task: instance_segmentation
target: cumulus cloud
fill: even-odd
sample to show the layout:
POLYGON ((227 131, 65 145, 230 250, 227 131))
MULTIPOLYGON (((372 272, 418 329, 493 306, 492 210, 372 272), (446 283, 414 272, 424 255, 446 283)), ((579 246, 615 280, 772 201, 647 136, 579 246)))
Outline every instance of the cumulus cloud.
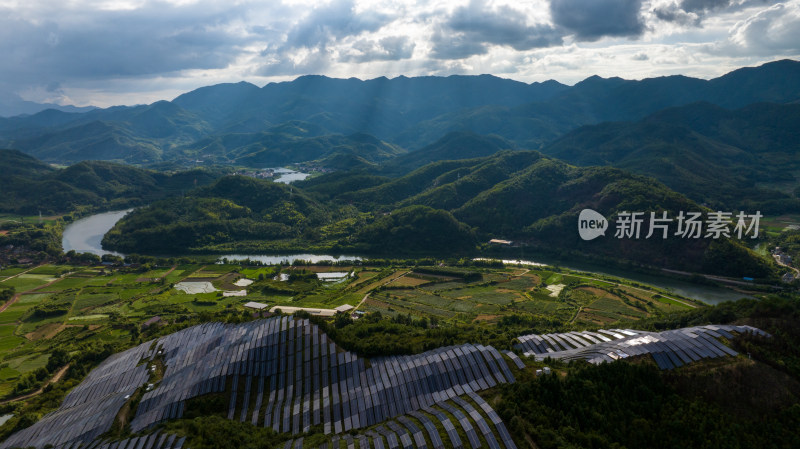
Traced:
POLYGON ((510 73, 522 81, 539 81, 558 76, 561 81, 573 82, 591 74, 643 76, 677 72, 704 76, 717 75, 730 68, 800 54, 798 0, 669 0, 432 0, 331 0, 326 2, 242 0, 141 0, 111 1, 79 0, 0 0, 0 98, 5 93, 18 94, 27 100, 89 103, 99 98, 98 105, 135 103, 173 97, 187 90, 209 84, 246 79, 257 84, 307 74, 363 78, 380 76, 453 74, 510 73), (675 49, 682 49, 689 57, 674 64, 675 49), (592 62, 587 58, 601 54, 609 56, 592 62))
POLYGON ((306 47, 307 48, 324 47, 330 43, 347 36, 357 36, 362 33, 376 31, 393 20, 390 15, 368 10, 357 13, 353 0, 335 0, 325 5, 313 9, 300 23, 293 27, 288 34, 286 46, 290 48, 306 47))
POLYGON ((700 27, 705 19, 713 15, 719 15, 734 12, 753 7, 761 7, 774 3, 772 0, 681 0, 665 5, 656 6, 653 10, 654 15, 660 20, 674 23, 685 26, 693 26, 700 27))
POLYGON ((731 4, 731 0, 682 0, 680 3, 680 8, 685 11, 691 12, 707 11, 726 7, 731 4))
POLYGON ((548 47, 562 44, 562 32, 547 24, 528 24, 525 13, 505 5, 494 8, 489 7, 484 0, 473 0, 466 6, 458 7, 433 36, 433 56, 442 59, 457 59, 487 52, 487 45, 507 46, 520 51, 548 47))
POLYGON ((658 7, 653 10, 654 15, 660 20, 675 23, 684 26, 699 26, 702 20, 702 17, 696 13, 692 12, 688 12, 677 5, 676 3, 666 6, 658 7))
POLYGON ((745 20, 738 23, 731 29, 728 41, 721 47, 725 50, 730 50, 747 54, 788 54, 800 52, 800 1, 796 0, 790 2, 777 4, 756 13, 745 20))
POLYGON ((349 51, 340 57, 340 60, 346 62, 355 62, 359 63, 375 61, 396 61, 411 58, 416 44, 407 36, 387 36, 376 41, 365 39, 359 39, 351 45, 349 51))
POLYGON ((550 11, 554 23, 572 32, 579 41, 596 41, 603 37, 636 37, 641 35, 646 28, 641 14, 642 0, 594 0, 590 1, 578 0, 551 0, 550 11))
POLYGON ((316 49, 297 52, 292 56, 286 55, 279 55, 271 58, 255 71, 255 75, 268 77, 294 75, 303 74, 323 74, 331 66, 332 60, 332 56, 330 50, 317 48, 316 49))

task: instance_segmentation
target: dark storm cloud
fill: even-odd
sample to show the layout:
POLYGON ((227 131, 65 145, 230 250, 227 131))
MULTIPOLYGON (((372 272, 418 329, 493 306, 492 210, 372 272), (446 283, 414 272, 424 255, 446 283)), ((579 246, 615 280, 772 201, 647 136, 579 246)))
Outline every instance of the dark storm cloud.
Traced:
POLYGON ((459 59, 473 55, 486 53, 488 45, 508 46, 520 51, 562 44, 562 32, 548 25, 528 25, 525 20, 525 13, 506 6, 491 9, 482 0, 473 0, 468 5, 457 8, 433 36, 433 57, 441 59, 459 59))
POLYGON ((133 77, 163 74, 188 69, 208 69, 225 67, 239 54, 239 49, 250 41, 251 37, 228 32, 226 26, 244 13, 233 7, 222 12, 193 8, 188 9, 161 4, 157 6, 131 11, 92 11, 80 18, 56 22, 52 19, 38 21, 28 20, 15 16, 12 11, 0 11, 0 54, 5 56, 0 68, 0 77, 17 82, 47 84, 79 79, 83 80, 102 79, 110 77, 133 77))
POLYGON ((550 9, 552 19, 555 24, 568 30, 580 41, 595 41, 603 37, 636 37, 641 35, 645 28, 643 18, 640 13, 643 0, 551 0, 550 9))

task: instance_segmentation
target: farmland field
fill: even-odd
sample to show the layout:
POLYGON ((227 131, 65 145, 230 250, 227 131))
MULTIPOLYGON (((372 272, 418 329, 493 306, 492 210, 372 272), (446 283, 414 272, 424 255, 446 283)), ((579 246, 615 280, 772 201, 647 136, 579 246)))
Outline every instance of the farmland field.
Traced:
POLYGON ((0 371, 0 393, 9 391, 20 376, 43 365, 52 349, 71 341, 129 344, 132 330, 156 315, 166 323, 175 323, 200 313, 234 316, 253 313, 242 306, 246 302, 255 301, 274 306, 332 308, 345 304, 357 306, 360 312, 378 312, 390 316, 405 315, 434 318, 440 322, 475 323, 497 320, 506 315, 526 316, 532 319, 561 320, 578 326, 589 327, 639 319, 664 312, 685 309, 692 301, 672 296, 662 291, 628 285, 622 281, 591 279, 577 274, 537 268, 459 268, 444 273, 407 267, 271 266, 211 265, 191 264, 140 269, 128 268, 44 265, 23 274, 24 268, 6 268, 0 274, 7 276, 20 275, 2 284, 17 287, 17 292, 36 291, 20 295, 19 300, 0 314, 0 366, 7 364, 0 371), (220 290, 248 290, 245 297, 224 297, 221 292, 187 294, 172 287, 176 282, 209 281, 220 290), (322 282, 317 279, 316 272, 351 271, 353 276, 339 282, 322 282), (551 296, 547 286, 551 283, 564 284, 564 291, 557 297, 551 296), (255 282, 244 288, 233 284, 239 278, 249 278, 255 282), (284 281, 272 279, 278 271, 284 275, 284 281))

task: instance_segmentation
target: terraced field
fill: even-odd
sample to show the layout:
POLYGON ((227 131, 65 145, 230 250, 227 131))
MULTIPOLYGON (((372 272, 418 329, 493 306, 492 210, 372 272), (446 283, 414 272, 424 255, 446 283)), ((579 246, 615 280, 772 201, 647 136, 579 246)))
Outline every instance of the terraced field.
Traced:
POLYGON ((462 323, 495 321, 508 314, 572 321, 575 326, 607 326, 622 320, 633 320, 672 310, 686 309, 686 305, 668 298, 667 293, 627 285, 618 280, 596 280, 556 271, 511 267, 500 269, 458 268, 451 273, 410 267, 332 266, 253 267, 215 264, 191 264, 143 269, 101 266, 85 267, 47 265, 30 269, 13 268, 0 271, 0 286, 14 286, 19 295, 0 315, 0 395, 7 394, 20 377, 44 364, 51 349, 72 341, 124 343, 131 338, 125 329, 137 328, 156 315, 168 324, 189 315, 203 312, 236 314, 253 313, 242 306, 250 300, 276 306, 309 307, 331 309, 344 304, 356 306, 366 297, 358 311, 367 312, 379 311, 388 317, 400 314, 462 323), (220 292, 187 294, 172 287, 177 281, 210 281, 220 292), (353 275, 342 282, 324 282, 316 280, 315 272, 352 271, 353 275), (234 284, 241 277, 255 281, 246 287, 247 295, 242 297, 223 297, 221 291, 244 289, 234 284), (566 287, 556 298, 547 289, 547 281, 561 283, 566 287), (297 280, 274 280, 280 273, 287 279, 296 274, 297 280))

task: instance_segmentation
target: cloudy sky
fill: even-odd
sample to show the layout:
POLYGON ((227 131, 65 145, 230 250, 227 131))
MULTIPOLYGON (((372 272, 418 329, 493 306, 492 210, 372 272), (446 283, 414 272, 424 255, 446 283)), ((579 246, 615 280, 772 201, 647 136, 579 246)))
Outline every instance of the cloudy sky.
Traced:
POLYGON ((755 0, 447 0, 430 1, 382 0, 282 1, 220 0, 0 0, 0 95, 18 95, 29 101, 102 106, 149 103, 206 85, 244 80, 260 85, 308 74, 362 78, 486 73, 527 82, 554 79, 569 85, 594 74, 634 79, 679 73, 708 79, 740 67, 786 58, 800 59, 800 0, 773 1, 755 0))

